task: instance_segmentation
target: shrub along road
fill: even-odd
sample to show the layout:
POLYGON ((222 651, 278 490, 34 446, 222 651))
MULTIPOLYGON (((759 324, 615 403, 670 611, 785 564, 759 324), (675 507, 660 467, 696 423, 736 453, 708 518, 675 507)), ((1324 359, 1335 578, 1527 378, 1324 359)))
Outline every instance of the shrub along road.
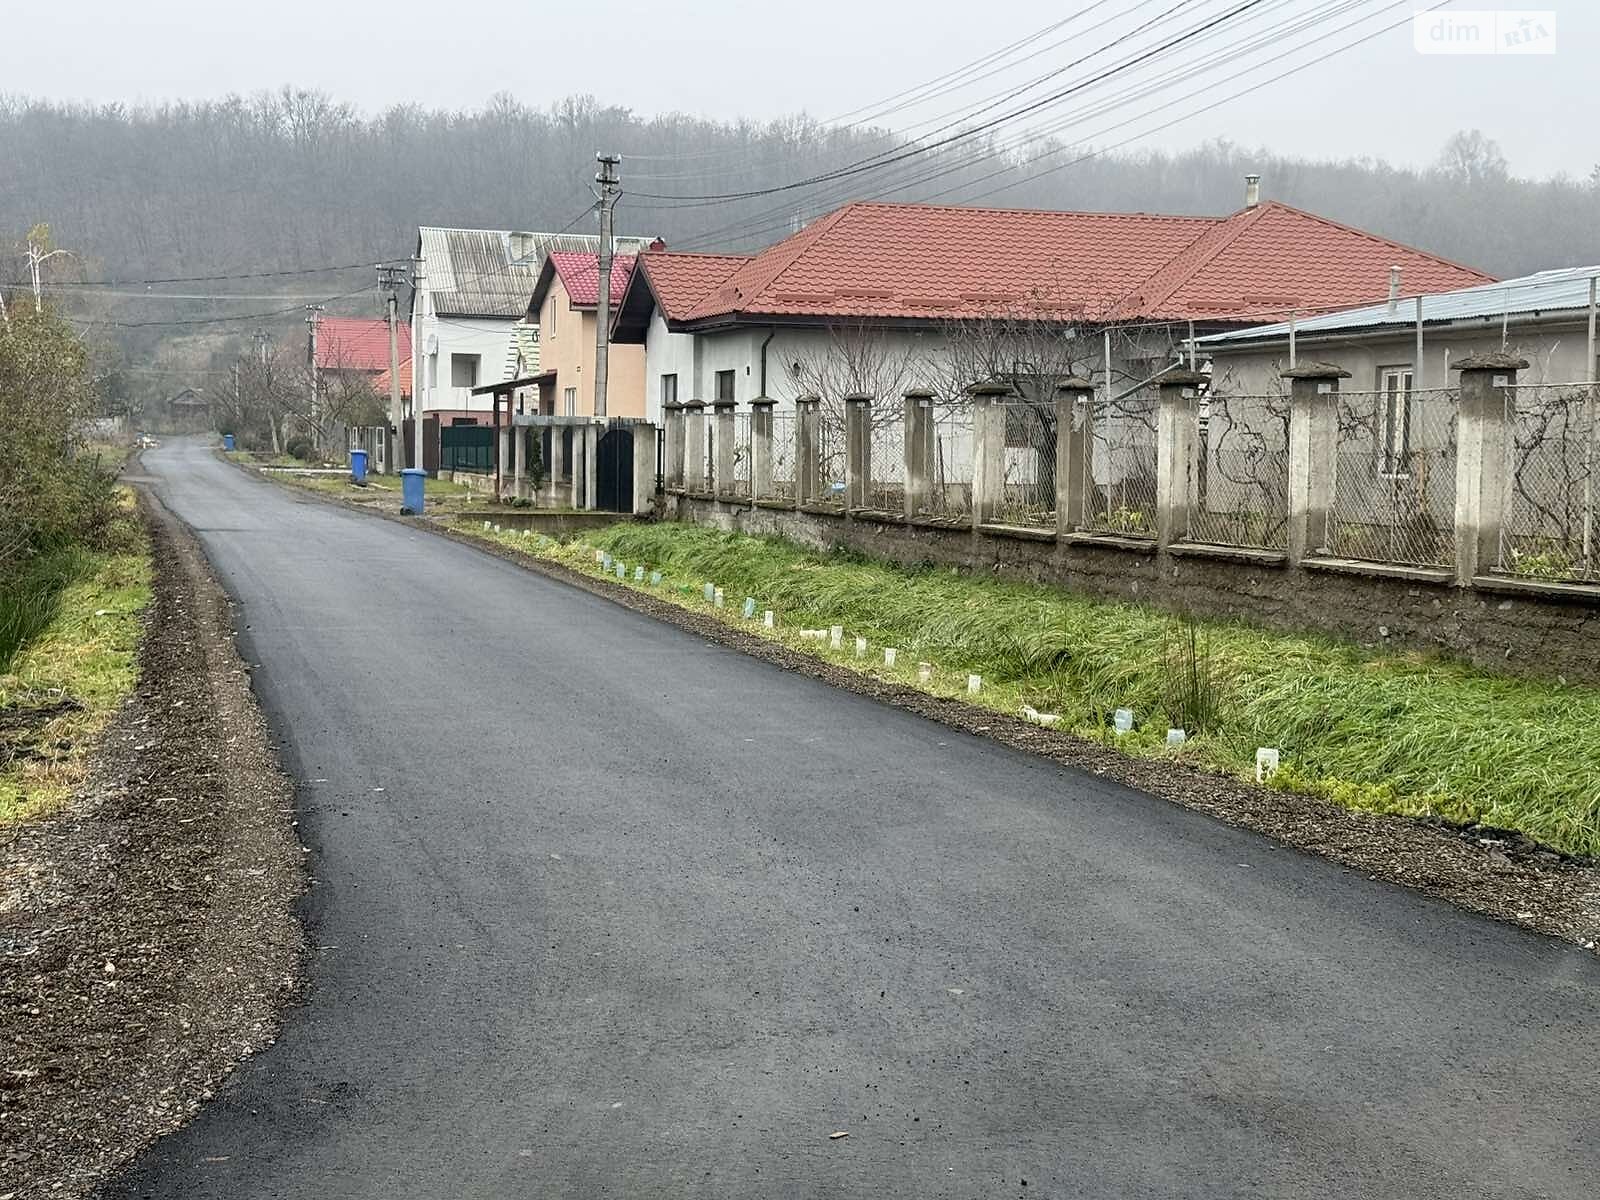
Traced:
POLYGON ((772 667, 461 544, 284 492, 181 442, 146 456, 166 503, 191 523, 242 609, 241 646, 300 793, 301 832, 312 851, 310 1000, 187 1128, 157 1144, 111 1194, 160 1197, 1121 1195, 1586 1196, 1598 1171, 1600 963, 1593 955, 1362 877, 1192 812, 772 667))

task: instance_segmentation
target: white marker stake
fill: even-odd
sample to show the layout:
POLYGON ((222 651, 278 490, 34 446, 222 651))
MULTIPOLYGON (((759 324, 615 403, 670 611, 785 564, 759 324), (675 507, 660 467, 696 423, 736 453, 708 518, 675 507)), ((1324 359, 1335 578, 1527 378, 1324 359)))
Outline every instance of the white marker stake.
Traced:
POLYGON ((642 582, 645 578, 645 569, 641 566, 636 566, 633 575, 634 582, 642 582))
POLYGON ((725 598, 723 588, 715 588, 713 602, 715 607, 720 608, 725 607, 725 598))
POLYGON ((620 580, 625 580, 627 572, 625 564, 618 562, 616 565, 616 577, 620 580))
POLYGON ((975 695, 980 692, 982 684, 981 676, 976 674, 969 674, 967 681, 967 690, 969 695, 975 695))
POLYGON ((884 664, 888 667, 894 667, 896 663, 897 653, 897 649, 892 647, 885 648, 884 655, 884 664))
POLYGON ((488 530, 491 529, 491 522, 487 520, 482 522, 484 530, 488 530))
POLYGON ((747 597, 744 602, 742 611, 745 619, 753 619, 756 611, 756 602, 753 597, 747 597))
POLYGON ((662 581, 662 576, 660 571, 652 571, 649 578, 650 586, 659 586, 662 581))
POLYGON ((932 669, 931 664, 924 662, 919 664, 918 669, 918 680, 920 684, 926 685, 930 683, 932 678, 932 669))
POLYGON ((763 621, 765 627, 769 629, 775 628, 775 614, 773 610, 765 610, 763 621))
POLYGON ((830 628, 830 648, 834 650, 838 650, 842 648, 843 627, 835 625, 830 628))
POLYGON ((711 583, 705 583, 703 590, 704 598, 706 602, 710 603, 714 602, 716 591, 715 585, 711 583))
POLYGON ((1279 749, 1263 747, 1256 751, 1256 779, 1257 783, 1263 783, 1275 772, 1279 769, 1280 758, 1279 749))
POLYGON ((1131 709, 1122 708, 1115 711, 1113 724, 1114 730, 1119 736, 1132 731, 1134 717, 1131 709))
POLYGON ((868 646, 867 639, 858 636, 855 640, 855 654, 858 659, 865 658, 868 646))
POLYGON ((1187 735, 1185 730, 1181 728, 1169 728, 1167 732, 1166 741, 1166 745, 1171 748, 1181 747, 1186 741, 1187 735))
MULTIPOLYGON (((604 552, 597 549, 594 553, 594 561, 597 563, 603 563, 605 556, 604 552)), ((487 521, 484 525, 488 526, 487 521)))

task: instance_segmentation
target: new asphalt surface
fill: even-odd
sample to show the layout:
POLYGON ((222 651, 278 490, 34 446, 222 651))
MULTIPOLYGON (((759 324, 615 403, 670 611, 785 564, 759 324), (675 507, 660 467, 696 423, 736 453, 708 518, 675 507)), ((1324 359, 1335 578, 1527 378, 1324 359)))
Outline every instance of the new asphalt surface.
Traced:
POLYGON ((162 499, 194 528, 239 609, 241 647, 299 793, 300 832, 312 851, 310 998, 189 1127, 155 1145, 109 1192, 118 1197, 1221 1197, 1593 1197, 1600 1192, 1600 962, 1592 955, 1361 877, 1199 815, 760 663, 454 541, 291 494, 219 461, 199 442, 176 442, 144 456, 162 499))

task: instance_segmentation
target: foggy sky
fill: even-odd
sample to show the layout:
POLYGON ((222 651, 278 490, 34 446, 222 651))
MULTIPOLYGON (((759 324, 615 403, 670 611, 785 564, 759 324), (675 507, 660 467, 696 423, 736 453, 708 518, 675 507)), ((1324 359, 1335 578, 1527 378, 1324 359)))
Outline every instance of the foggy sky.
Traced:
MULTIPOLYGON (((399 101, 446 108, 475 108, 499 91, 537 107, 580 92, 646 114, 681 111, 722 119, 767 118, 801 112, 828 119, 908 89, 1091 5, 1091 0, 808 0, 805 4, 715 0, 671 4, 592 0, 545 2, 283 0, 267 6, 181 0, 80 0, 32 6, 0 43, 0 92, 102 103, 204 98, 293 85, 320 88, 371 113, 399 101)), ((1307 157, 1369 156, 1422 166, 1458 128, 1479 128, 1500 143, 1515 175, 1586 174, 1600 161, 1600 123, 1585 71, 1600 43, 1600 0, 1498 0, 1500 9, 1556 9, 1558 51, 1553 57, 1421 56, 1414 52, 1410 25, 1237 101, 1136 141, 1130 147, 1173 148, 1217 137, 1307 157)), ((909 126, 1061 64, 1132 22, 1170 5, 1104 0, 1075 26, 1073 42, 972 88, 883 119, 891 127, 909 126)), ((1361 31, 1404 18, 1428 0, 1414 0, 1372 18, 1361 31)), ((1268 0, 1286 10, 1311 8, 1311 0, 1268 0)), ((1099 140, 1119 140, 1144 128, 1135 125, 1099 140)), ((1450 6, 1488 9, 1492 0, 1450 6)))

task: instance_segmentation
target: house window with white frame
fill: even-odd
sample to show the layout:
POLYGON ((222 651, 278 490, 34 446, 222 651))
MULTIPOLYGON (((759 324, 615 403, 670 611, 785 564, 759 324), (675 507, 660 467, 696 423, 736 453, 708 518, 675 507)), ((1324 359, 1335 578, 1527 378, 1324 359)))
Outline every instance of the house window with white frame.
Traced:
POLYGON ((563 394, 563 411, 566 416, 576 416, 577 392, 577 387, 566 387, 563 394))
POLYGON ((1409 474, 1411 430, 1411 395, 1413 388, 1413 369, 1411 365, 1399 365, 1378 368, 1378 466, 1380 475, 1387 477, 1402 477, 1409 474))

